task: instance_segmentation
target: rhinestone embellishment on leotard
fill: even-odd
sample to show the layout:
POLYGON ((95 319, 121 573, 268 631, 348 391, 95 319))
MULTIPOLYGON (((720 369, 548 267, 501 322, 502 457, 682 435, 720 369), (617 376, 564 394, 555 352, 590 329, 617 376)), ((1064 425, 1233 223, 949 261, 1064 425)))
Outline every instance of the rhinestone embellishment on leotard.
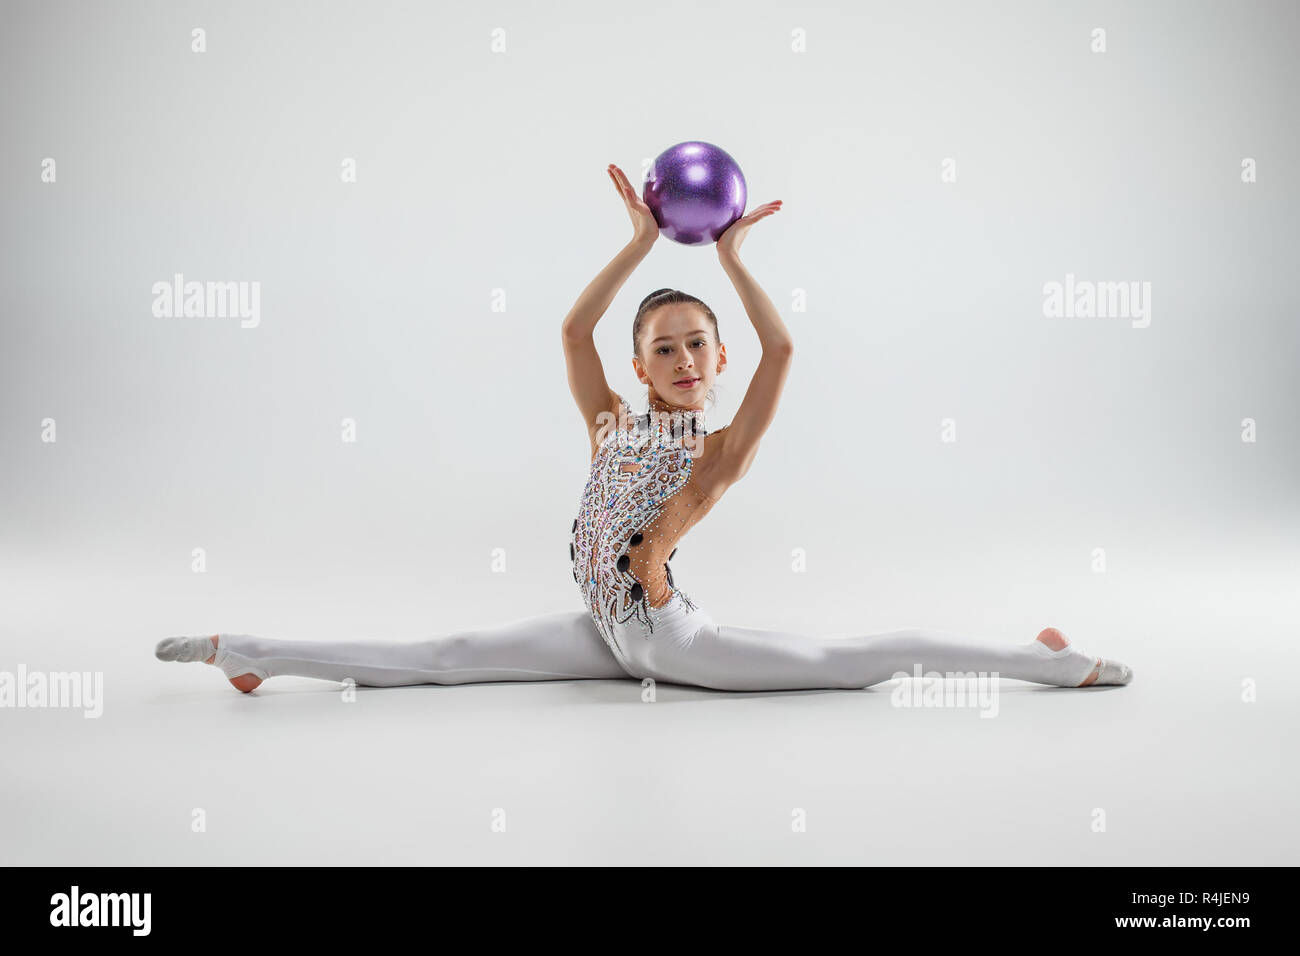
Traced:
MULTIPOLYGON (((593 460, 570 540, 575 579, 601 635, 619 660, 623 660, 614 637, 614 624, 640 623, 647 638, 653 634, 654 622, 646 588, 629 569, 636 550, 644 544, 644 530, 662 514, 666 502, 683 489, 692 473, 691 437, 707 435, 703 410, 675 410, 669 415, 634 414, 625 401, 621 405, 625 418, 606 435, 593 460)), ((689 597, 670 583, 670 588, 688 612, 696 607, 689 597)))

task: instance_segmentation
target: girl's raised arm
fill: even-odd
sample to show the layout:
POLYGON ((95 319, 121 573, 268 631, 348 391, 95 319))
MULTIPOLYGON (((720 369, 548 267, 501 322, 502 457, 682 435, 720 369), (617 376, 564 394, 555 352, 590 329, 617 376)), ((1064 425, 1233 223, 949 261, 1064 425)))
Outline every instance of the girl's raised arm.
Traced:
POLYGON ((780 200, 762 205, 732 225, 718 240, 717 251, 721 264, 733 283, 760 340, 762 355, 743 400, 731 423, 726 429, 726 438, 721 447, 722 455, 717 474, 730 484, 736 482, 747 472, 756 454, 761 439, 774 417, 792 360, 793 340, 771 300, 740 261, 738 249, 752 224, 780 210, 780 200))
POLYGON ((649 252, 659 234, 658 225, 647 205, 639 198, 624 174, 617 166, 610 164, 608 173, 626 206, 634 226, 634 237, 583 291, 562 325, 562 338, 570 390, 586 423, 594 454, 596 447, 595 436, 602 424, 597 418, 602 411, 617 412, 618 397, 608 385, 593 338, 594 328, 634 269, 649 252))

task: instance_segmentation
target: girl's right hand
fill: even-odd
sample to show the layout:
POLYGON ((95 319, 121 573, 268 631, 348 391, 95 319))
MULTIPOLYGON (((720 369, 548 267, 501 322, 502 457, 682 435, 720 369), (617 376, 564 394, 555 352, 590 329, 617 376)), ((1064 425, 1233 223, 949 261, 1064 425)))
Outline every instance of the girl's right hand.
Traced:
POLYGON ((623 171, 616 165, 610 164, 607 170, 626 206, 634 227, 634 240, 652 243, 659 237, 659 226, 649 207, 634 190, 623 171))

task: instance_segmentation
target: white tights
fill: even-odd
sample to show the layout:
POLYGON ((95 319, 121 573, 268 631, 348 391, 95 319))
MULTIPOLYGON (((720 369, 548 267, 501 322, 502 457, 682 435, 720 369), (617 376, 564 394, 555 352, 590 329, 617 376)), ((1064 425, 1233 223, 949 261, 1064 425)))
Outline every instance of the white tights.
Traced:
POLYGON ((1096 659, 1071 645, 1054 653, 1036 639, 1023 644, 972 638, 940 630, 915 628, 863 636, 818 637, 716 624, 701 608, 686 612, 677 598, 653 612, 655 631, 648 636, 640 627, 616 627, 619 655, 612 654, 586 611, 565 611, 523 618, 502 624, 407 642, 380 640, 344 641, 287 640, 221 633, 214 663, 229 677, 251 673, 260 678, 291 675, 377 686, 578 679, 653 678, 658 681, 737 691, 864 687, 902 675, 912 676, 918 664, 923 675, 990 675, 1061 686, 1078 686, 1092 672, 1096 659))

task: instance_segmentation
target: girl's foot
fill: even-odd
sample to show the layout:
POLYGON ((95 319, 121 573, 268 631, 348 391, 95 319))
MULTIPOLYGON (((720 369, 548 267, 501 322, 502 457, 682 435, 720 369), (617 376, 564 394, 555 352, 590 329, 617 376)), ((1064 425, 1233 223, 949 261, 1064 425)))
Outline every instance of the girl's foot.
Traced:
MULTIPOLYGON (((1130 668, 1123 664, 1095 656, 1093 669, 1082 682, 1073 686, 1082 687, 1096 685, 1124 685, 1129 683, 1133 676, 1130 668)), ((1063 652, 1072 645, 1060 630, 1053 627, 1043 629, 1035 639, 1052 652, 1063 652)))
MULTIPOLYGON (((156 647, 155 654, 158 659, 167 661, 190 662, 201 660, 205 663, 215 665, 219 647, 219 635, 208 637, 171 637, 160 641, 156 647)), ((234 687, 244 693, 248 693, 254 690, 262 683, 262 679, 252 673, 245 673, 234 676, 227 675, 230 682, 234 687)))

